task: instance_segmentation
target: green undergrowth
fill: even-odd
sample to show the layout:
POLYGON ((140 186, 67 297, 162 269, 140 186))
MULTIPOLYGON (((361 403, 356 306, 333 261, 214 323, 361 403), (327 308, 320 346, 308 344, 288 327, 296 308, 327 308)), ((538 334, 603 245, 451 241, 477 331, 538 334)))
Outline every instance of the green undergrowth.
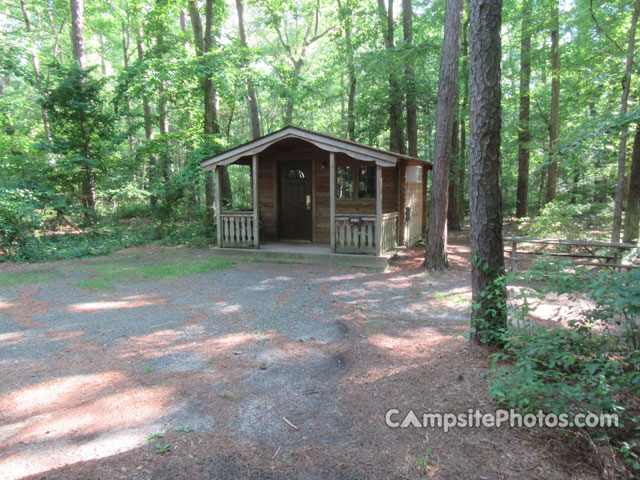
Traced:
POLYGON ((181 277, 192 274, 207 272, 229 267, 235 264, 236 260, 221 258, 208 257, 201 259, 193 259, 175 258, 168 262, 148 264, 119 264, 115 263, 91 265, 84 267, 89 270, 91 279, 75 284, 81 288, 92 288, 105 289, 112 288, 120 282, 129 283, 152 280, 161 280, 181 277))
POLYGON ((26 284, 31 283, 41 283, 49 281, 53 278, 52 273, 30 272, 23 273, 17 272, 12 272, 8 273, 4 273, 0 274, 0 286, 9 286, 26 284))

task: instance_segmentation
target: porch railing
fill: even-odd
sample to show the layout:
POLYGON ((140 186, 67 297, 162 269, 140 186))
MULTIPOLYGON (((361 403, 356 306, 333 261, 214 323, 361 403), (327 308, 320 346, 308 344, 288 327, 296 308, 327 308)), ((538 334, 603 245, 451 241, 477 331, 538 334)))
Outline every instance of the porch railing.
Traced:
POLYGON ((394 249, 397 245, 397 234, 398 212, 390 212, 382 215, 382 231, 381 240, 382 246, 381 251, 384 252, 394 249))
POLYGON ((222 211, 220 219, 222 224, 218 235, 221 235, 221 245, 224 247, 247 247, 251 248, 256 246, 253 224, 254 220, 253 211, 222 211))
MULTIPOLYGON (((341 214, 335 214, 335 247, 337 253, 357 253, 376 254, 375 236, 376 215, 341 214)), ((396 247, 397 218, 398 216, 397 212, 382 214, 382 233, 381 238, 382 246, 381 251, 384 252, 396 247)))

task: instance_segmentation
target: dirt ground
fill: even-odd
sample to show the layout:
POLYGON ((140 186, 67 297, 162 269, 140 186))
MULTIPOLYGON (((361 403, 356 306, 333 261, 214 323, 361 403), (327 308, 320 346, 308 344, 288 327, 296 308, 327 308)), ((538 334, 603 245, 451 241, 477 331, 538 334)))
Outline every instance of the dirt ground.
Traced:
MULTIPOLYGON (((345 268, 243 262, 227 268, 170 279, 119 284, 113 289, 82 288, 77 283, 91 278, 90 265, 161 262, 177 250, 158 247, 133 249, 94 259, 19 266, 3 265, 0 272, 33 272, 35 282, 0 288, 0 478, 93 479, 201 479, 208 478, 305 479, 416 478, 469 479, 598 478, 597 471, 569 440, 545 432, 519 429, 396 429, 385 426, 385 412, 391 408, 417 412, 464 412, 471 408, 491 412, 497 407, 488 396, 484 373, 489 367, 488 351, 456 335, 467 333, 470 291, 467 248, 461 235, 451 238, 449 272, 424 274, 420 249, 405 252, 386 272, 345 268)), ((180 254, 198 258, 210 255, 206 249, 180 250, 180 254)))

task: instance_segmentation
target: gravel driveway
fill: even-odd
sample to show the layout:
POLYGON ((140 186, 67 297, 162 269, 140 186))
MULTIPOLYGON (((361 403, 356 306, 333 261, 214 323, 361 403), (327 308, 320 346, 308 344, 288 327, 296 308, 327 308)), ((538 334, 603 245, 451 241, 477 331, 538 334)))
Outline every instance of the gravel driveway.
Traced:
POLYGON ((566 464, 555 446, 530 432, 506 429, 449 431, 387 428, 383 419, 388 408, 419 411, 464 411, 469 408, 493 409, 482 373, 489 367, 488 352, 454 336, 467 331, 469 297, 467 248, 452 246, 452 270, 442 274, 423 274, 419 251, 409 251, 386 272, 283 264, 241 263, 205 272, 157 280, 125 281, 93 289, 94 273, 106 265, 152 265, 172 258, 200 260, 209 256, 208 250, 180 250, 157 247, 135 249, 95 259, 20 266, 4 265, 0 275, 30 275, 33 280, 0 287, 0 478, 227 478, 565 478, 568 474, 585 478, 595 473, 591 466, 566 464))

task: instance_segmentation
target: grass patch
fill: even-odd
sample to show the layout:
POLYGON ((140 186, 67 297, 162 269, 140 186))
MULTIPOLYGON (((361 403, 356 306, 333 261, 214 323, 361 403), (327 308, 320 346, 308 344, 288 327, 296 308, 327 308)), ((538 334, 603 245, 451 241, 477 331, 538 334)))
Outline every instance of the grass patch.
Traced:
POLYGON ((108 283, 103 280, 95 279, 81 281, 75 284, 75 287, 85 289, 97 289, 102 290, 113 289, 116 287, 113 285, 108 283))
POLYGON ((241 395, 231 391, 224 391, 220 393, 219 392, 218 397, 223 399, 233 401, 237 401, 242 399, 241 395))
POLYGON ((37 273, 6 273, 0 274, 0 286, 8 286, 24 284, 29 283, 40 283, 48 281, 52 279, 52 274, 48 273, 37 273))
POLYGON ((151 280, 157 280, 182 277, 187 275, 207 272, 231 266, 236 263, 234 260, 212 257, 199 260, 192 260, 190 261, 177 259, 169 263, 149 264, 134 265, 128 264, 105 264, 91 265, 89 268, 94 278, 90 281, 95 285, 105 286, 114 281, 123 282, 121 281, 132 282, 151 280))

